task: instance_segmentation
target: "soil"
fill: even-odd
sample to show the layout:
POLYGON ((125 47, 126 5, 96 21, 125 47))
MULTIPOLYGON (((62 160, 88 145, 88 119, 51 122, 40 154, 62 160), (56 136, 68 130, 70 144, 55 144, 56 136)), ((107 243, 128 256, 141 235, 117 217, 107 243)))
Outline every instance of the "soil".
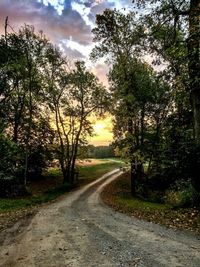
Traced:
POLYGON ((6 229, 11 227, 19 221, 23 220, 22 219, 26 220, 28 218, 32 216, 36 213, 37 209, 37 207, 29 207, 31 208, 22 209, 14 211, 4 212, 0 213, 0 233, 6 229))
POLYGON ((135 266, 140 267, 184 266, 196 267, 200 267, 200 236, 180 231, 175 231, 171 229, 131 217, 115 211, 103 204, 100 198, 100 194, 104 187, 117 178, 122 173, 117 170, 111 172, 92 183, 76 191, 70 193, 56 201, 39 209, 38 213, 25 224, 18 235, 6 234, 0 243, 0 267, 30 267, 34 266, 41 267, 112 267, 116 266, 125 267, 135 266))

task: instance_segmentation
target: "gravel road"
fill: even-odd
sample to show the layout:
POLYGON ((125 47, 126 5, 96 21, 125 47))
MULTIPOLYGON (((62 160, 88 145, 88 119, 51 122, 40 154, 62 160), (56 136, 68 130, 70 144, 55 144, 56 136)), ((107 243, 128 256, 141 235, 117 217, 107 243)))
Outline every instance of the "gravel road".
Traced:
POLYGON ((176 267, 180 266, 189 267, 200 267, 200 236, 196 236, 185 232, 170 230, 164 227, 132 218, 114 211, 104 205, 99 198, 99 194, 104 186, 121 174, 120 170, 114 170, 91 184, 86 186, 63 197, 58 201, 42 208, 33 218, 31 222, 24 230, 21 234, 14 238, 10 234, 0 246, 0 267, 30 267, 34 266, 41 267, 114 267, 142 266, 149 267, 165 266, 176 267))

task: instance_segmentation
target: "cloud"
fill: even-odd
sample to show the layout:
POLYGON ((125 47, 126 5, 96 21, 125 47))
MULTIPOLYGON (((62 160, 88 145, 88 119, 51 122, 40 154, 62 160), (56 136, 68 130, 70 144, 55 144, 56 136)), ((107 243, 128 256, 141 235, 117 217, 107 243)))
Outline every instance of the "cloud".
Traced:
POLYGON ((77 60, 85 60, 85 57, 81 52, 74 48, 74 49, 66 45, 66 44, 65 40, 64 42, 60 42, 58 46, 59 48, 62 52, 62 53, 66 55, 68 59, 72 61, 77 60))
POLYGON ((91 68, 91 70, 99 79, 103 84, 104 85, 107 87, 108 87, 108 80, 107 75, 109 71, 109 66, 103 63, 97 63, 96 65, 91 68))
POLYGON ((12 26, 16 30, 22 25, 24 25, 24 23, 34 25, 37 30, 43 30, 44 32, 53 42, 58 44, 61 39, 70 39, 70 38, 79 43, 87 45, 92 42, 91 33, 91 29, 89 25, 86 25, 85 21, 77 11, 72 9, 70 4, 63 10, 61 15, 57 12, 56 8, 49 3, 48 5, 45 5, 41 2, 34 0, 30 1, 14 0, 0 0, 0 20, 1 26, 0 31, 3 32, 3 24, 6 16, 9 16, 9 21, 12 26))
POLYGON ((4 33, 4 22, 7 15, 9 18, 9 25, 17 32, 19 28, 25 24, 34 25, 36 32, 42 30, 48 39, 59 47, 66 56, 70 59, 81 60, 85 60, 92 71, 97 75, 104 85, 108 85, 107 77, 108 67, 102 61, 94 66, 88 60, 90 51, 94 45, 92 42, 93 37, 92 36, 91 30, 95 25, 95 20, 96 14, 101 13, 107 8, 114 9, 112 8, 127 6, 132 0, 113 1, 115 0, 34 0, 0 0, 0 33, 4 33))
POLYGON ((57 11, 59 15, 61 15, 63 10, 64 10, 65 6, 65 0, 36 0, 39 2, 47 6, 50 5, 54 7, 57 11))
POLYGON ((115 2, 103 1, 99 2, 101 3, 95 4, 91 7, 91 10, 89 16, 90 20, 94 23, 95 23, 96 17, 96 15, 101 13, 106 9, 114 9, 115 7, 115 2))

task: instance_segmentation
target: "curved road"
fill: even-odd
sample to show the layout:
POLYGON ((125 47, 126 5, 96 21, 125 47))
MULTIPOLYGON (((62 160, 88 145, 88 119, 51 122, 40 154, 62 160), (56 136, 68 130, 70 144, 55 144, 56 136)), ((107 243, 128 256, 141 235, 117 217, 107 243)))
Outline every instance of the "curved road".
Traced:
POLYGON ((200 237, 180 231, 169 230, 164 227, 132 218, 114 211, 102 204, 99 195, 104 186, 121 174, 120 170, 116 170, 105 175, 91 184, 86 186, 78 191, 72 192, 58 201, 40 209, 24 232, 13 240, 6 239, 4 243, 0 248, 0 267, 30 267, 34 266, 41 267, 110 267, 116 266, 127 267, 133 266, 158 267, 166 266, 175 267, 181 266, 186 267, 200 267, 200 237))

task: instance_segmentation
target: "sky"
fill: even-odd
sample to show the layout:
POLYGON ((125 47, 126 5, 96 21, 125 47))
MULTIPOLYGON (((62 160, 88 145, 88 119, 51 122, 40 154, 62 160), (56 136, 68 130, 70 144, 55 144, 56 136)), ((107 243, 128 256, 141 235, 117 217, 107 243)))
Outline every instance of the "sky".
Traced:
MULTIPOLYGON (((93 37, 91 31, 95 26, 95 15, 101 13, 107 8, 114 9, 121 9, 123 8, 130 9, 132 5, 132 0, 123 0, 119 1, 107 0, 45 0, 0 0, 0 33, 4 33, 4 23, 7 16, 8 16, 9 23, 16 32, 19 27, 25 24, 33 25, 36 31, 42 30, 46 36, 53 43, 58 46, 65 55, 71 60, 83 60, 86 62, 86 66, 94 73, 106 87, 108 84, 106 76, 109 67, 101 60, 93 64, 89 59, 89 55, 94 45, 92 41, 93 37)), ((98 120, 94 125, 96 136, 91 139, 90 142, 95 145, 106 145, 112 141, 111 126, 111 118, 102 120, 98 120)))

